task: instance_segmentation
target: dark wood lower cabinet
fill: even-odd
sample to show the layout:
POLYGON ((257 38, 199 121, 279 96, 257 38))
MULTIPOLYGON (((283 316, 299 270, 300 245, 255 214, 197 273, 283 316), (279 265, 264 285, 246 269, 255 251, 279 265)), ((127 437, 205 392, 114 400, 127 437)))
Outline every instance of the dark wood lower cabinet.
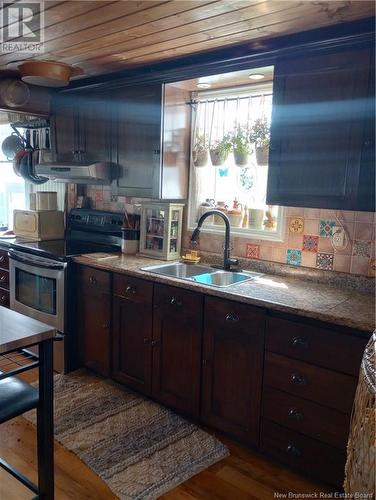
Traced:
POLYGON ((147 281, 123 275, 114 275, 113 323, 112 334, 112 375, 114 379, 146 395, 151 395, 152 331, 152 305, 153 285, 147 281))
POLYGON ((203 352, 202 418, 204 422, 230 434, 252 445, 258 445, 259 437, 259 422, 261 395, 265 315, 263 310, 246 305, 210 297, 205 297, 204 345, 203 352))
POLYGON ((80 269, 79 273, 78 294, 78 324, 79 352, 81 361, 83 365, 102 375, 107 376, 110 374, 110 338, 111 316, 111 274, 106 272, 86 267, 80 269))
POLYGON ((158 401, 194 417, 199 417, 201 365, 201 353, 203 298, 202 294, 164 285, 156 284, 154 288, 153 348, 153 364, 152 391, 153 395, 158 401))
POLYGON ((368 340, 368 335, 322 323, 271 311, 230 300, 210 296, 178 287, 156 283, 126 275, 109 273, 83 266, 79 272, 79 343, 82 364, 103 375, 107 375, 171 408, 194 418, 253 447, 291 467, 327 483, 340 487, 343 481, 348 429, 362 351, 368 340), (112 348, 112 366, 110 372, 110 344, 112 348), (110 341, 111 310, 112 314, 112 336, 110 341))

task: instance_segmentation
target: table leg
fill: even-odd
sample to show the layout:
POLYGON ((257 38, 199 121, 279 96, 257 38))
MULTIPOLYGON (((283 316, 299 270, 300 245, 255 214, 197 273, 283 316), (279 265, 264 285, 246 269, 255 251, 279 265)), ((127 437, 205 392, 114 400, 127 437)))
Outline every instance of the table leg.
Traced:
POLYGON ((53 425, 53 339, 39 343, 39 360, 40 364, 39 371, 39 404, 37 410, 37 441, 39 498, 42 500, 54 500, 54 448, 53 425))

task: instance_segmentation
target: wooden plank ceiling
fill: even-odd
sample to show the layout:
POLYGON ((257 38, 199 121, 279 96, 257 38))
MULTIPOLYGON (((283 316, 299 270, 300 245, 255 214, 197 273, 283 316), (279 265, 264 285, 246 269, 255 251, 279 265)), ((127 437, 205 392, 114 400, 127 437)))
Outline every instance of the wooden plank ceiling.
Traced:
MULTIPOLYGON (((344 1, 339 0, 321 1, 257 0, 152 0, 140 1, 134 0, 112 1, 69 1, 59 2, 46 0, 45 5, 44 53, 35 59, 55 60, 79 66, 85 72, 80 78, 90 75, 102 74, 222 47, 259 40, 373 16, 375 12, 375 2, 366 0, 344 1)), ((0 70, 14 70, 20 61, 34 57, 16 53, 0 52, 0 70)))

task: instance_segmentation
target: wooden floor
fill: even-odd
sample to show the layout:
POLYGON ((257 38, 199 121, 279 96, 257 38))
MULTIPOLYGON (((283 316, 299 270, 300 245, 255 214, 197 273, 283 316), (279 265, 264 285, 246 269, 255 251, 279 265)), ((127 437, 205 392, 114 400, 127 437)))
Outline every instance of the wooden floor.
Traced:
MULTIPOLYGON (((230 449, 230 456, 207 469, 161 497, 165 500, 213 499, 234 500, 257 499, 264 500, 276 498, 275 493, 310 493, 328 491, 324 486, 314 483, 299 476, 222 436, 218 436, 230 449)), ((73 454, 55 442, 55 491, 57 500, 111 500, 116 498, 102 481, 73 454)), ((22 417, 18 417, 0 426, 0 456, 10 462, 34 481, 36 481, 36 435, 34 426, 22 417)), ((0 469, 0 500, 29 500, 32 496, 28 490, 0 469)), ((7 371, 18 364, 25 364, 21 355, 13 355, 9 358, 0 357, 0 371, 7 371)), ((33 371, 22 375, 23 379, 30 382, 36 380, 37 372, 33 371)))

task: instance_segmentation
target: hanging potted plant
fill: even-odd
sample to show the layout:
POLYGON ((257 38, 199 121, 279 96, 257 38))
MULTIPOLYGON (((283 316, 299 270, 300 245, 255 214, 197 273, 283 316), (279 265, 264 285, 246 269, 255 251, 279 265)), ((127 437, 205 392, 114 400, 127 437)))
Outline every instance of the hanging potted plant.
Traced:
POLYGON ((238 126, 233 133, 231 139, 233 149, 235 164, 238 166, 243 166, 248 164, 249 160, 249 156, 251 153, 251 144, 249 138, 249 133, 247 127, 238 126))
POLYGON ((268 126, 266 118, 260 118, 255 121, 250 133, 250 142, 254 144, 256 155, 256 161, 259 166, 264 166, 268 165, 269 157, 270 134, 270 130, 268 126))
POLYGON ((207 138, 205 135, 197 135, 192 152, 193 162, 195 167, 203 167, 207 165, 209 153, 209 146, 207 138))
POLYGON ((228 156, 232 149, 232 144, 231 139, 229 134, 226 134, 222 139, 213 143, 210 148, 210 154, 211 162, 213 166, 222 166, 225 162, 227 160, 228 156))

